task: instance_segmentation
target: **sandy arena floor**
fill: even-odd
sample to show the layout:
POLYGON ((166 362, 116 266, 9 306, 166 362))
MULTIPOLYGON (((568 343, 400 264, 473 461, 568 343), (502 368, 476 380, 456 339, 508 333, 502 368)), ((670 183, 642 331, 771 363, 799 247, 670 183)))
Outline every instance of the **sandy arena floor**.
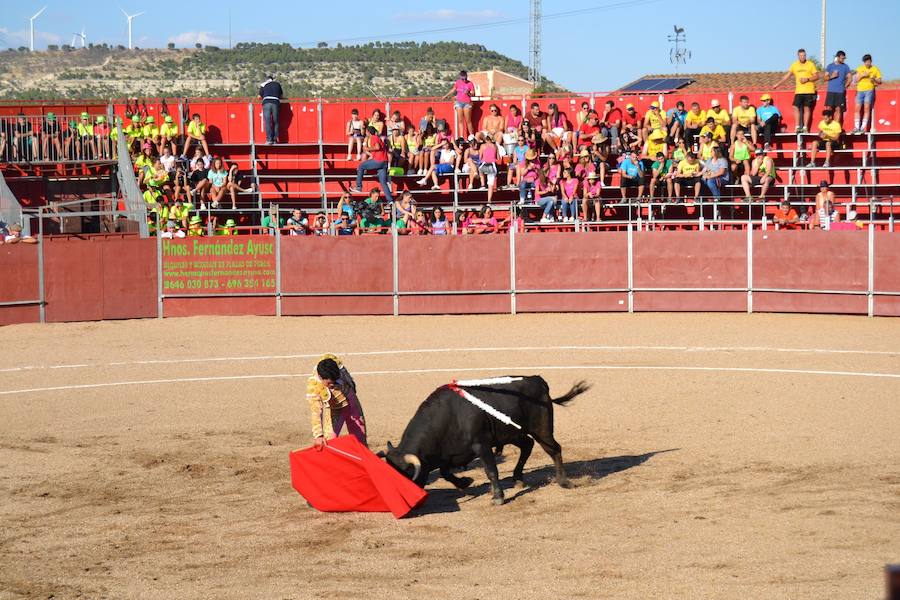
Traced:
MULTIPOLYGON (((456 598, 882 598, 884 563, 900 561, 900 320, 821 316, 640 314, 636 315, 526 315, 514 317, 204 318, 5 327, 0 355, 0 598, 456 598), (310 443, 303 384, 317 354, 330 350, 342 353, 358 382, 375 450, 397 439, 417 406, 431 390, 452 378, 518 373, 542 373, 557 396, 582 377, 596 384, 592 391, 556 412, 556 435, 577 488, 565 491, 551 482, 550 458, 536 447, 525 474, 530 488, 508 491, 506 506, 492 507, 483 470, 471 469, 477 485, 467 496, 437 481, 426 506, 401 522, 386 514, 319 514, 290 487, 287 454, 310 443)), ((517 450, 510 447, 500 475, 509 478, 517 450)))

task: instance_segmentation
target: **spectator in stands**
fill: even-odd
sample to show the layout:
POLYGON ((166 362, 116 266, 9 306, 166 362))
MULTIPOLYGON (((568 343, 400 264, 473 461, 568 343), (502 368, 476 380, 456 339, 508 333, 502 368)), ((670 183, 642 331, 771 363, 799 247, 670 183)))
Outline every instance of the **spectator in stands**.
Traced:
POLYGON ((391 217, 380 197, 379 189, 376 187, 371 190, 369 195, 365 201, 364 207, 361 211, 362 217, 360 221, 360 229, 362 233, 384 233, 392 226, 391 217))
POLYGON ((586 101, 582 101, 581 106, 581 110, 577 113, 573 129, 577 132, 579 127, 583 124, 588 122, 590 114, 592 110, 590 104, 586 101))
MULTIPOLYGON (((64 156, 62 148, 62 134, 60 126, 54 113, 49 111, 45 117, 42 127, 41 143, 42 149, 42 155, 44 159, 53 161, 62 160, 64 156)), ((5 156, 5 132, 0 131, 0 156, 5 156)))
POLYGON ((530 148, 537 150, 538 148, 538 141, 540 138, 528 120, 526 115, 521 127, 520 133, 525 139, 525 141, 530 148))
POLYGON ((79 157, 83 159, 96 159, 97 155, 97 147, 95 138, 94 125, 92 124, 90 116, 88 112, 82 112, 80 116, 80 120, 77 125, 77 132, 78 138, 77 149, 79 157))
POLYGON ((539 140, 542 140, 547 120, 547 114, 543 112, 537 102, 533 102, 530 107, 530 111, 525 116, 525 121, 533 135, 525 135, 531 147, 540 153, 539 140))
POLYGON ((752 141, 753 145, 757 145, 757 128, 756 124, 757 116, 755 108, 749 104, 749 96, 741 95, 739 101, 739 105, 732 110, 732 122, 730 136, 731 144, 735 140, 739 131, 745 134, 749 134, 752 141))
POLYGON ((833 111, 835 120, 842 124, 843 115, 846 110, 846 89, 850 85, 852 78, 852 72, 849 67, 845 64, 845 51, 839 50, 836 54, 833 62, 826 67, 824 77, 827 82, 827 91, 825 103, 825 107, 833 111))
POLYGON ((182 238, 186 237, 186 233, 178 227, 176 221, 170 219, 166 222, 165 229, 160 235, 161 238, 173 239, 174 238, 182 238))
POLYGON ((407 227, 409 235, 426 235, 430 233, 431 226, 425 213, 421 210, 417 210, 413 219, 407 222, 407 227))
POLYGON ((591 152, 584 148, 578 155, 578 161, 573 170, 575 176, 579 181, 584 182, 589 174, 596 171, 596 166, 592 160, 591 152))
POLYGON ((468 224, 468 229, 469 233, 478 234, 489 234, 498 232, 498 222, 493 213, 493 209, 489 206, 485 205, 478 212, 477 216, 471 219, 468 224))
POLYGON ((363 142, 365 138, 366 123, 365 120, 360 118, 358 109, 354 108, 351 111, 351 116, 346 125, 346 133, 348 137, 347 155, 346 160, 350 161, 354 145, 356 148, 356 159, 358 162, 361 158, 363 142))
POLYGON ((419 130, 424 133, 424 130, 430 126, 434 130, 436 130, 436 121, 433 109, 431 106, 426 109, 425 115, 420 119, 419 126, 419 130))
POLYGON ((183 202, 180 198, 176 198, 172 207, 170 208, 168 216, 170 220, 175 221, 181 231, 188 228, 190 213, 193 208, 192 204, 183 202))
POLYGON ((674 181, 675 193, 676 197, 681 198, 682 194, 682 186, 693 187, 693 200, 696 202, 699 196, 703 166, 694 152, 688 152, 685 159, 678 163, 676 175, 674 181))
POLYGON ((199 113, 192 114, 192 120, 188 123, 182 157, 186 157, 188 151, 193 141, 197 141, 202 146, 204 155, 210 156, 209 146, 206 139, 207 127, 202 121, 199 113))
POLYGON ((395 202, 394 212, 398 218, 402 218, 409 222, 414 221, 417 208, 417 204, 411 191, 405 190, 401 195, 400 199, 395 202))
POLYGON ((529 149, 525 155, 525 160, 523 164, 519 166, 519 205, 528 204, 532 204, 536 187, 540 174, 540 167, 538 163, 538 153, 533 149, 529 149))
POLYGON ((587 116, 587 121, 580 124, 578 130, 578 139, 577 144, 579 148, 587 148, 591 146, 593 142, 593 138, 601 133, 601 127, 597 113, 594 111, 590 111, 587 116))
MULTIPOLYGON (((834 202, 831 200, 824 200, 814 213, 810 223, 810 228, 814 229, 831 230, 833 224, 839 221, 839 213, 834 207, 834 202)), ((817 200, 817 205, 819 204, 817 200)))
POLYGON ((601 126, 601 132, 611 140, 611 152, 618 155, 620 141, 619 136, 622 129, 623 121, 623 115, 621 110, 617 108, 612 100, 608 100, 605 104, 603 115, 599 119, 601 126))
POLYGON ((406 123, 399 109, 392 112, 391 118, 387 123, 387 129, 389 136, 393 136, 395 131, 401 135, 406 131, 406 123))
POLYGON ((34 244, 39 243, 37 239, 31 236, 23 235, 22 230, 23 229, 21 225, 15 223, 10 225, 9 225, 7 233, 3 238, 3 242, 7 244, 23 243, 28 244, 34 244))
POLYGON ((362 193, 362 182, 364 173, 368 171, 375 171, 388 202, 393 202, 390 186, 387 177, 388 162, 386 146, 379 133, 378 128, 371 124, 367 127, 367 134, 365 142, 365 151, 368 157, 358 167, 355 187, 350 188, 350 192, 362 193))
POLYGON ((701 110, 699 103, 693 102, 691 105, 691 110, 685 115, 685 140, 688 149, 695 150, 695 142, 706 122, 706 112, 701 110))
POLYGON ((750 202, 753 200, 751 190, 751 186, 761 186, 761 191, 759 196, 759 200, 764 200, 769 188, 775 181, 777 175, 773 159, 767 155, 763 149, 757 148, 754 153, 755 155, 749 171, 744 173, 741 177, 740 181, 745 194, 746 201, 750 202))
POLYGON ((168 174, 172 174, 175 170, 176 157, 172 153, 171 147, 167 144, 162 147, 159 159, 168 174))
POLYGON ((718 99, 713 99, 710 104, 710 109, 706 112, 707 124, 710 118, 714 120, 716 124, 722 127, 727 132, 731 127, 731 117, 727 111, 723 110, 718 99))
POLYGON ((789 200, 783 199, 780 203, 779 208, 774 212, 773 221, 779 229, 795 230, 800 228, 801 224, 800 218, 796 210, 792 208, 789 200))
POLYGON ((818 124, 819 134, 818 139, 809 142, 810 162, 805 166, 808 168, 815 168, 815 161, 817 150, 825 150, 826 156, 823 168, 829 168, 831 160, 833 156, 834 147, 840 145, 843 134, 840 123, 833 119, 833 111, 827 109, 822 112, 822 119, 818 124))
POLYGON ((702 170, 702 181, 710 191, 715 202, 721 201, 721 193, 724 186, 727 185, 729 178, 729 168, 727 159, 724 158, 721 148, 717 146, 713 148, 713 155, 711 159, 707 161, 702 170))
POLYGON ((654 129, 649 133, 643 149, 642 157, 645 171, 651 170, 651 165, 658 153, 667 154, 668 147, 666 141, 666 135, 663 129, 654 129))
POLYGON ((815 210, 817 213, 825 206, 826 202, 829 203, 834 204, 835 200, 834 192, 830 190, 830 185, 828 181, 823 179, 818 183, 819 190, 816 195, 815 200, 815 210))
POLYGON ((500 148, 497 144, 492 134, 487 134, 486 140, 481 147, 481 163, 478 169, 480 178, 482 179, 482 187, 487 187, 487 203, 491 204, 494 191, 497 186, 498 164, 500 157, 500 148))
POLYGON ((454 83, 451 89, 443 98, 448 98, 455 95, 454 108, 457 115, 457 124, 461 129, 460 133, 463 138, 467 139, 471 136, 473 136, 475 131, 472 120, 472 98, 475 94, 475 87, 473 83, 469 81, 465 70, 459 71, 459 77, 454 83))
POLYGON ((165 115, 163 124, 160 127, 159 133, 160 139, 160 145, 159 150, 161 154, 164 146, 168 146, 174 156, 175 155, 181 142, 181 137, 178 126, 171 115, 165 115))
MULTIPOLYGON (((225 194, 229 189, 227 185, 228 181, 228 172, 225 167, 222 157, 216 157, 213 161, 206 175, 210 184, 208 194, 210 205, 213 209, 217 209, 221 200, 223 199, 225 194)), ((233 201, 232 209, 236 209, 236 203, 233 201)))
POLYGON ((142 137, 142 133, 143 127, 140 115, 135 114, 130 117, 130 121, 128 126, 124 128, 123 132, 126 137, 126 143, 130 146, 136 141, 140 141, 142 137))
POLYGON ((198 215, 193 215, 190 219, 187 236, 192 237, 201 237, 205 235, 205 232, 202 223, 202 218, 198 215))
POLYGON ((675 108, 668 109, 666 113, 666 127, 668 142, 672 144, 677 144, 684 134, 687 111, 685 109, 685 103, 680 100, 676 103, 675 108))
POLYGON ((234 219, 229 218, 226 221, 224 226, 217 231, 217 235, 224 236, 233 236, 238 234, 236 223, 234 219))
POLYGON ((142 186, 147 171, 151 169, 157 158, 155 154, 154 146, 150 143, 145 143, 142 148, 140 155, 135 158, 133 163, 138 175, 138 184, 142 186))
POLYGON ((200 199, 201 209, 206 210, 205 195, 211 184, 208 178, 208 171, 211 165, 212 160, 209 155, 204 155, 199 145, 195 150, 194 155, 189 164, 190 171, 189 176, 189 181, 193 188, 192 196, 195 200, 200 199))
POLYGON ((659 101, 653 101, 644 116, 643 121, 641 139, 646 142, 652 133, 657 131, 663 134, 665 140, 666 122, 665 116, 661 113, 659 101))
POLYGON ((797 53, 798 59, 791 64, 785 76, 773 87, 777 88, 788 79, 793 76, 796 84, 793 104, 796 127, 796 133, 807 133, 811 125, 812 114, 816 104, 816 81, 819 76, 814 63, 807 58, 805 49, 800 48, 797 53))
POLYGON ((658 188, 664 185, 666 189, 666 198, 671 200, 673 195, 673 174, 675 165, 671 159, 667 159, 663 151, 658 151, 655 156, 655 160, 651 166, 651 179, 649 187, 649 198, 652 201, 658 188))
POLYGON ((757 121, 759 126, 763 131, 764 145, 764 149, 767 153, 772 145, 774 136, 780 129, 782 116, 778 108, 774 106, 771 96, 766 93, 761 96, 762 106, 756 110, 757 121))
POLYGON ((311 234, 318 236, 323 236, 328 234, 328 224, 326 216, 324 212, 318 212, 315 217, 313 223, 311 227, 311 234))
POLYGON ((406 138, 401 129, 391 128, 386 144, 388 149, 389 167, 389 175, 394 176, 401 176, 405 174, 405 168, 409 163, 409 156, 406 144, 406 138))
POLYGON ((489 105, 489 114, 485 116, 482 123, 481 132, 497 141, 502 141, 503 136, 505 129, 504 125, 505 123, 504 118, 501 114, 500 107, 496 104, 489 105))
POLYGON ((95 156, 99 159, 107 159, 111 158, 112 154, 110 142, 110 128, 105 116, 99 114, 96 119, 93 129, 94 136, 93 140, 96 150, 95 156))
POLYGON ((12 153, 14 161, 24 161, 29 162, 35 159, 38 155, 37 139, 31 123, 21 111, 17 117, 13 130, 13 134, 12 153))
POLYGON ((637 151, 631 150, 625 156, 619 165, 620 185, 621 198, 624 203, 628 198, 628 190, 632 188, 637 188, 636 198, 639 200, 643 195, 644 191, 644 183, 645 173, 643 163, 639 160, 637 151))
POLYGON ((349 216, 346 213, 341 215, 339 219, 335 223, 335 229, 338 235, 353 235, 356 231, 357 223, 351 220, 349 216))
POLYGON ((278 143, 279 131, 279 121, 280 103, 283 96, 283 91, 282 87, 273 74, 268 74, 265 81, 259 87, 258 95, 262 104, 264 125, 266 136, 266 145, 270 145, 278 143))
POLYGON ((601 217, 602 201, 602 182, 598 173, 592 172, 587 175, 587 181, 582 184, 582 218, 588 222, 590 219, 590 208, 593 208, 593 213, 595 221, 600 221, 601 217))
POLYGON ((730 152, 732 179, 734 181, 739 181, 741 176, 750 171, 751 153, 750 147, 745 137, 744 131, 739 129, 736 133, 736 137, 733 142, 730 148, 730 152))
POLYGON ((438 206, 433 208, 432 212, 431 227, 431 233, 435 235, 449 235, 451 232, 451 224, 445 215, 444 210, 438 206))
POLYGON ((544 132, 541 139, 550 146, 554 152, 563 142, 572 140, 571 126, 565 114, 559 111, 557 103, 550 103, 548 107, 548 113, 546 118, 544 132))
POLYGON ((438 148, 439 154, 437 158, 438 162, 431 166, 421 179, 417 180, 417 184, 421 186, 426 185, 429 179, 433 182, 432 187, 433 190, 441 190, 440 185, 438 180, 438 176, 452 174, 454 171, 458 152, 455 146, 448 140, 443 140, 438 148))
MULTIPOLYGON (((712 136, 713 134, 704 127, 704 131, 701 135, 701 141, 699 147, 699 160, 704 163, 712 159, 713 155, 713 149, 720 146, 717 142, 713 140, 712 136)), ((720 126, 715 126, 720 128, 720 126)))
POLYGON ((862 63, 856 70, 855 76, 857 83, 857 112, 854 118, 855 127, 853 133, 863 133, 867 131, 871 114, 875 101, 875 91, 877 86, 882 84, 882 75, 879 68, 872 64, 872 57, 869 53, 862 56, 862 63))
POLYGON ((700 132, 700 136, 702 137, 708 133, 711 136, 712 140, 718 144, 725 144, 727 140, 727 135, 725 127, 716 121, 714 117, 710 116, 707 119, 706 123, 700 132))
MULTIPOLYGON (((626 104, 626 110, 622 117, 623 127, 623 131, 633 134, 638 142, 641 143, 641 119, 637 113, 636 108, 633 104, 626 104)), ((626 153, 629 148, 630 147, 626 147, 626 153)))
POLYGON ((302 213, 302 211, 298 209, 294 209, 291 214, 286 223, 286 228, 289 236, 295 236, 306 235, 309 233, 308 220, 302 213))
POLYGON ((505 128, 503 136, 503 144, 507 152, 507 156, 511 156, 513 147, 518 139, 521 127, 524 120, 517 105, 511 104, 509 108, 509 112, 506 118, 505 124, 505 128))
POLYGON ((189 202, 193 197, 188 174, 185 170, 185 163, 179 160, 175 162, 174 171, 172 175, 173 189, 173 196, 176 200, 180 198, 185 199, 189 202))

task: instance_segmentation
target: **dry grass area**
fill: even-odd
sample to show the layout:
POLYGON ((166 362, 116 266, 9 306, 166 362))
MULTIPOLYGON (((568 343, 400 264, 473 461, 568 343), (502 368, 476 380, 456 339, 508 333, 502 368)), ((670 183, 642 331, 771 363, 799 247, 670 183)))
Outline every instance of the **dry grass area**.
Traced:
MULTIPOLYGON (((900 411, 900 320, 818 316, 640 314, 366 318, 202 318, 6 327, 0 363, 0 598, 482 598, 882 598, 882 565, 900 561, 900 411), (552 483, 550 459, 537 448, 526 469, 526 490, 508 489, 506 506, 492 507, 483 472, 473 467, 475 486, 467 495, 435 481, 425 506, 403 521, 386 514, 321 514, 309 508, 290 486, 287 454, 310 443, 302 380, 319 352, 342 352, 358 383, 375 449, 398 439, 413 411, 431 390, 452 378, 531 372, 543 374, 557 395, 581 377, 596 384, 592 391, 556 412, 556 433, 576 489, 564 490, 552 483)), ((516 451, 512 447, 500 467, 508 482, 516 451)))

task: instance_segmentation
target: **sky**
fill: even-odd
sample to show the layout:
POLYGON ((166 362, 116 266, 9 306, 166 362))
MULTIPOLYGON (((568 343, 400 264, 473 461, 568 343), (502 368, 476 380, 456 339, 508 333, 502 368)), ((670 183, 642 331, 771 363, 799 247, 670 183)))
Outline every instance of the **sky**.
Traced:
MULTIPOLYGON (((725 2, 712 9, 710 3, 694 0, 572 0, 543 2, 542 39, 542 74, 570 90, 581 92, 614 90, 644 74, 674 73, 668 38, 676 25, 685 29, 690 59, 678 68, 681 73, 786 70, 799 47, 805 47, 813 57, 820 54, 821 0, 751 1, 744 3, 725 2), (685 11, 690 5, 707 8, 685 11)), ((317 41, 356 43, 380 40, 453 41, 477 43, 528 64, 530 0, 509 0, 502 2, 459 0, 373 3, 369 0, 342 0, 336 3, 270 1, 262 5, 238 0, 194 0, 182 8, 148 9, 153 3, 122 0, 121 8, 132 13, 149 10, 134 20, 134 45, 141 48, 164 47, 171 41, 179 47, 192 47, 196 42, 228 47, 230 22, 232 44, 244 41, 288 43, 298 46, 314 45, 317 41), (373 17, 374 6, 381 7, 380 17, 373 17), (185 15, 182 19, 172 18, 172 11, 185 15)), ((88 43, 127 44, 126 18, 116 5, 103 0, 28 0, 20 2, 4 1, 7 5, 0 13, 0 48, 29 46, 28 18, 46 4, 48 8, 36 21, 36 49, 45 49, 48 44, 69 44, 84 27, 88 43)), ((849 64, 855 67, 864 53, 871 53, 886 79, 900 79, 900 0, 828 0, 826 54, 830 59, 839 48, 847 52, 849 64)))

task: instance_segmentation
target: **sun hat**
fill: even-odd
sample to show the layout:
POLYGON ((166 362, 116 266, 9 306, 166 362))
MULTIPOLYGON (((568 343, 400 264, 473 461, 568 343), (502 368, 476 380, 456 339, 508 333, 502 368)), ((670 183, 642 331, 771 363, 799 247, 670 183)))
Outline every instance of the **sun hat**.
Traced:
POLYGON ((771 96, 767 93, 765 94, 763 94, 760 99, 762 101, 771 100, 771 96))
POLYGON ((533 149, 529 149, 525 154, 526 161, 527 160, 533 160, 537 158, 537 154, 535 150, 533 149))
POLYGON ((590 172, 588 176, 588 179, 596 179, 600 176, 595 172, 590 172))
POLYGON ((90 116, 88 112, 83 112, 79 115, 82 119, 86 119, 90 116))
POLYGON ((635 108, 633 104, 630 103, 625 106, 626 110, 631 110, 635 108))
POLYGON ((713 99, 710 104, 711 107, 719 107, 720 105, 719 100, 717 99, 713 99))
POLYGON ((169 123, 173 122, 173 119, 171 115, 166 115, 164 119, 165 123, 169 123))
POLYGON ((200 216, 198 215, 193 215, 190 220, 190 224, 200 224, 202 220, 200 216))
POLYGON ((659 108, 660 106, 658 101, 652 101, 650 105, 651 108, 659 108))
POLYGON ((579 154, 580 157, 589 157, 590 155, 589 151, 587 149, 583 149, 579 154))
POLYGON ((141 120, 141 118, 139 114, 133 114, 131 117, 131 121, 134 122, 140 122, 141 120))
POLYGON ((105 123, 106 121, 106 117, 101 115, 96 118, 96 122, 99 123, 105 123))
POLYGON ((18 224, 12 224, 7 228, 11 231, 22 231, 22 226, 18 224))
POLYGON ((601 144, 605 143, 608 139, 608 137, 601 134, 595 134, 592 138, 591 142, 594 144, 601 144))
POLYGON ((147 123, 153 123, 155 122, 155 118, 152 116, 148 116, 145 121, 147 123))
POLYGON ((235 227, 236 225, 234 219, 228 219, 225 224, 225 227, 235 227))
POLYGON ((757 147, 754 152, 756 156, 757 155, 763 155, 764 153, 764 149, 760 147, 757 147))

